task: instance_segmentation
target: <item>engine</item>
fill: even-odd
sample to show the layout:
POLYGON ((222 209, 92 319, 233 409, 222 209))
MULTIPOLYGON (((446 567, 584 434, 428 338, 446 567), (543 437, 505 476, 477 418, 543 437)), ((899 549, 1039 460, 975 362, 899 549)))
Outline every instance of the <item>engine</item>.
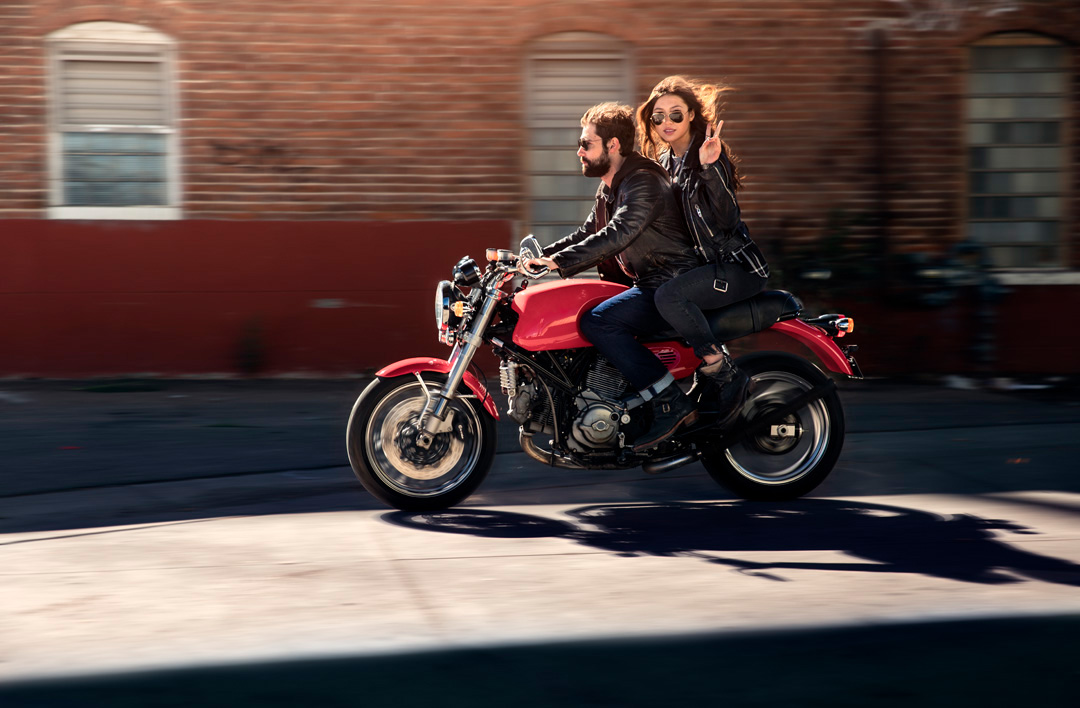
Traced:
MULTIPOLYGON (((619 441, 620 426, 630 420, 620 401, 628 385, 620 373, 606 360, 599 358, 586 374, 585 386, 574 398, 569 438, 565 441, 568 447, 576 452, 584 453, 615 448, 619 441)), ((537 381, 529 368, 510 361, 504 361, 500 367, 500 382, 503 393, 509 396, 508 417, 522 425, 526 432, 554 435, 554 417, 547 389, 537 381)))
POLYGON ((622 412, 619 407, 601 398, 593 391, 585 390, 575 400, 578 411, 571 429, 572 439, 569 446, 577 452, 586 452, 597 449, 608 449, 614 447, 617 441, 622 412))

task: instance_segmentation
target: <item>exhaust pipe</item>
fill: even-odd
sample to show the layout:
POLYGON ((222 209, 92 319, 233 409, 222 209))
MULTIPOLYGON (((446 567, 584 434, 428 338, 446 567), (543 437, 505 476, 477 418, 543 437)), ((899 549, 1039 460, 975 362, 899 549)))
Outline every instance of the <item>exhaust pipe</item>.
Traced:
POLYGON ((648 474, 658 474, 671 471, 678 468, 695 462, 699 460, 701 456, 701 452, 695 452, 687 455, 665 460, 645 462, 642 466, 642 470, 648 474))
POLYGON ((557 455, 551 451, 545 450, 536 445, 533 439, 533 435, 525 433, 523 429, 519 429, 519 443, 524 452, 532 458, 548 466, 570 469, 586 469, 583 466, 557 455))
MULTIPOLYGON (((533 459, 548 466, 567 469, 587 469, 586 467, 558 455, 551 451, 540 448, 533 440, 533 435, 519 429, 519 443, 524 452, 533 459)), ((648 461, 642 465, 642 470, 648 474, 658 474, 670 471, 695 462, 699 460, 701 456, 700 451, 682 456, 659 461, 648 461)), ((596 467, 596 469, 624 469, 613 465, 609 466, 596 467)))

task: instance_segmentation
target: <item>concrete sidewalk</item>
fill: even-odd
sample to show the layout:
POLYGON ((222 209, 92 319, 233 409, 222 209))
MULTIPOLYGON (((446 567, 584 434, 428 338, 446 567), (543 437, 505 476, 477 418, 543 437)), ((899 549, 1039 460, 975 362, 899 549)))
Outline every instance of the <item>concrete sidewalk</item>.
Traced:
MULTIPOLYGON (((345 427, 353 402, 368 382, 360 380, 253 380, 229 381, 149 380, 145 381, 10 381, 0 383, 0 498, 139 483, 272 473, 323 470, 348 465, 344 442, 345 427)), ((1080 423, 1080 401, 1035 390, 1012 393, 873 381, 841 383, 849 434, 1020 425, 1080 423)), ((504 418, 499 425, 499 453, 518 452, 516 425, 504 418)), ((496 401, 503 405, 495 384, 496 401)), ((1078 441, 1061 440, 1064 446, 1078 441)))

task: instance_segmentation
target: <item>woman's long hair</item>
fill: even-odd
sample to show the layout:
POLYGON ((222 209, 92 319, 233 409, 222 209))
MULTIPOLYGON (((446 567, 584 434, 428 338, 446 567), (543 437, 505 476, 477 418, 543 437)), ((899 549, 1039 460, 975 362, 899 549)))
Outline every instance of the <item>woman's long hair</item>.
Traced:
MULTIPOLYGON (((653 89, 647 101, 639 107, 636 115, 639 128, 639 143, 642 154, 654 160, 658 159, 662 152, 669 149, 656 131, 650 120, 657 100, 664 95, 673 94, 682 99, 695 115, 690 125, 692 140, 704 137, 708 125, 716 122, 724 107, 723 97, 727 92, 732 91, 730 87, 706 83, 678 76, 670 76, 659 82, 653 89)), ((737 191, 742 184, 737 167, 738 159, 726 142, 721 139, 722 154, 726 156, 732 167, 733 175, 732 189, 737 191)))

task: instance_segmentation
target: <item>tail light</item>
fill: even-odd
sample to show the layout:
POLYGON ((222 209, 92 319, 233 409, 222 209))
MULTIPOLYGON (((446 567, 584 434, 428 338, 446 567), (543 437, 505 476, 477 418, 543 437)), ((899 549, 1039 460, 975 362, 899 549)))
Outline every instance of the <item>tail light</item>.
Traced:
POLYGON ((821 328, 831 337, 842 337, 852 333, 855 327, 854 318, 841 314, 826 314, 818 317, 804 320, 807 323, 821 328))

